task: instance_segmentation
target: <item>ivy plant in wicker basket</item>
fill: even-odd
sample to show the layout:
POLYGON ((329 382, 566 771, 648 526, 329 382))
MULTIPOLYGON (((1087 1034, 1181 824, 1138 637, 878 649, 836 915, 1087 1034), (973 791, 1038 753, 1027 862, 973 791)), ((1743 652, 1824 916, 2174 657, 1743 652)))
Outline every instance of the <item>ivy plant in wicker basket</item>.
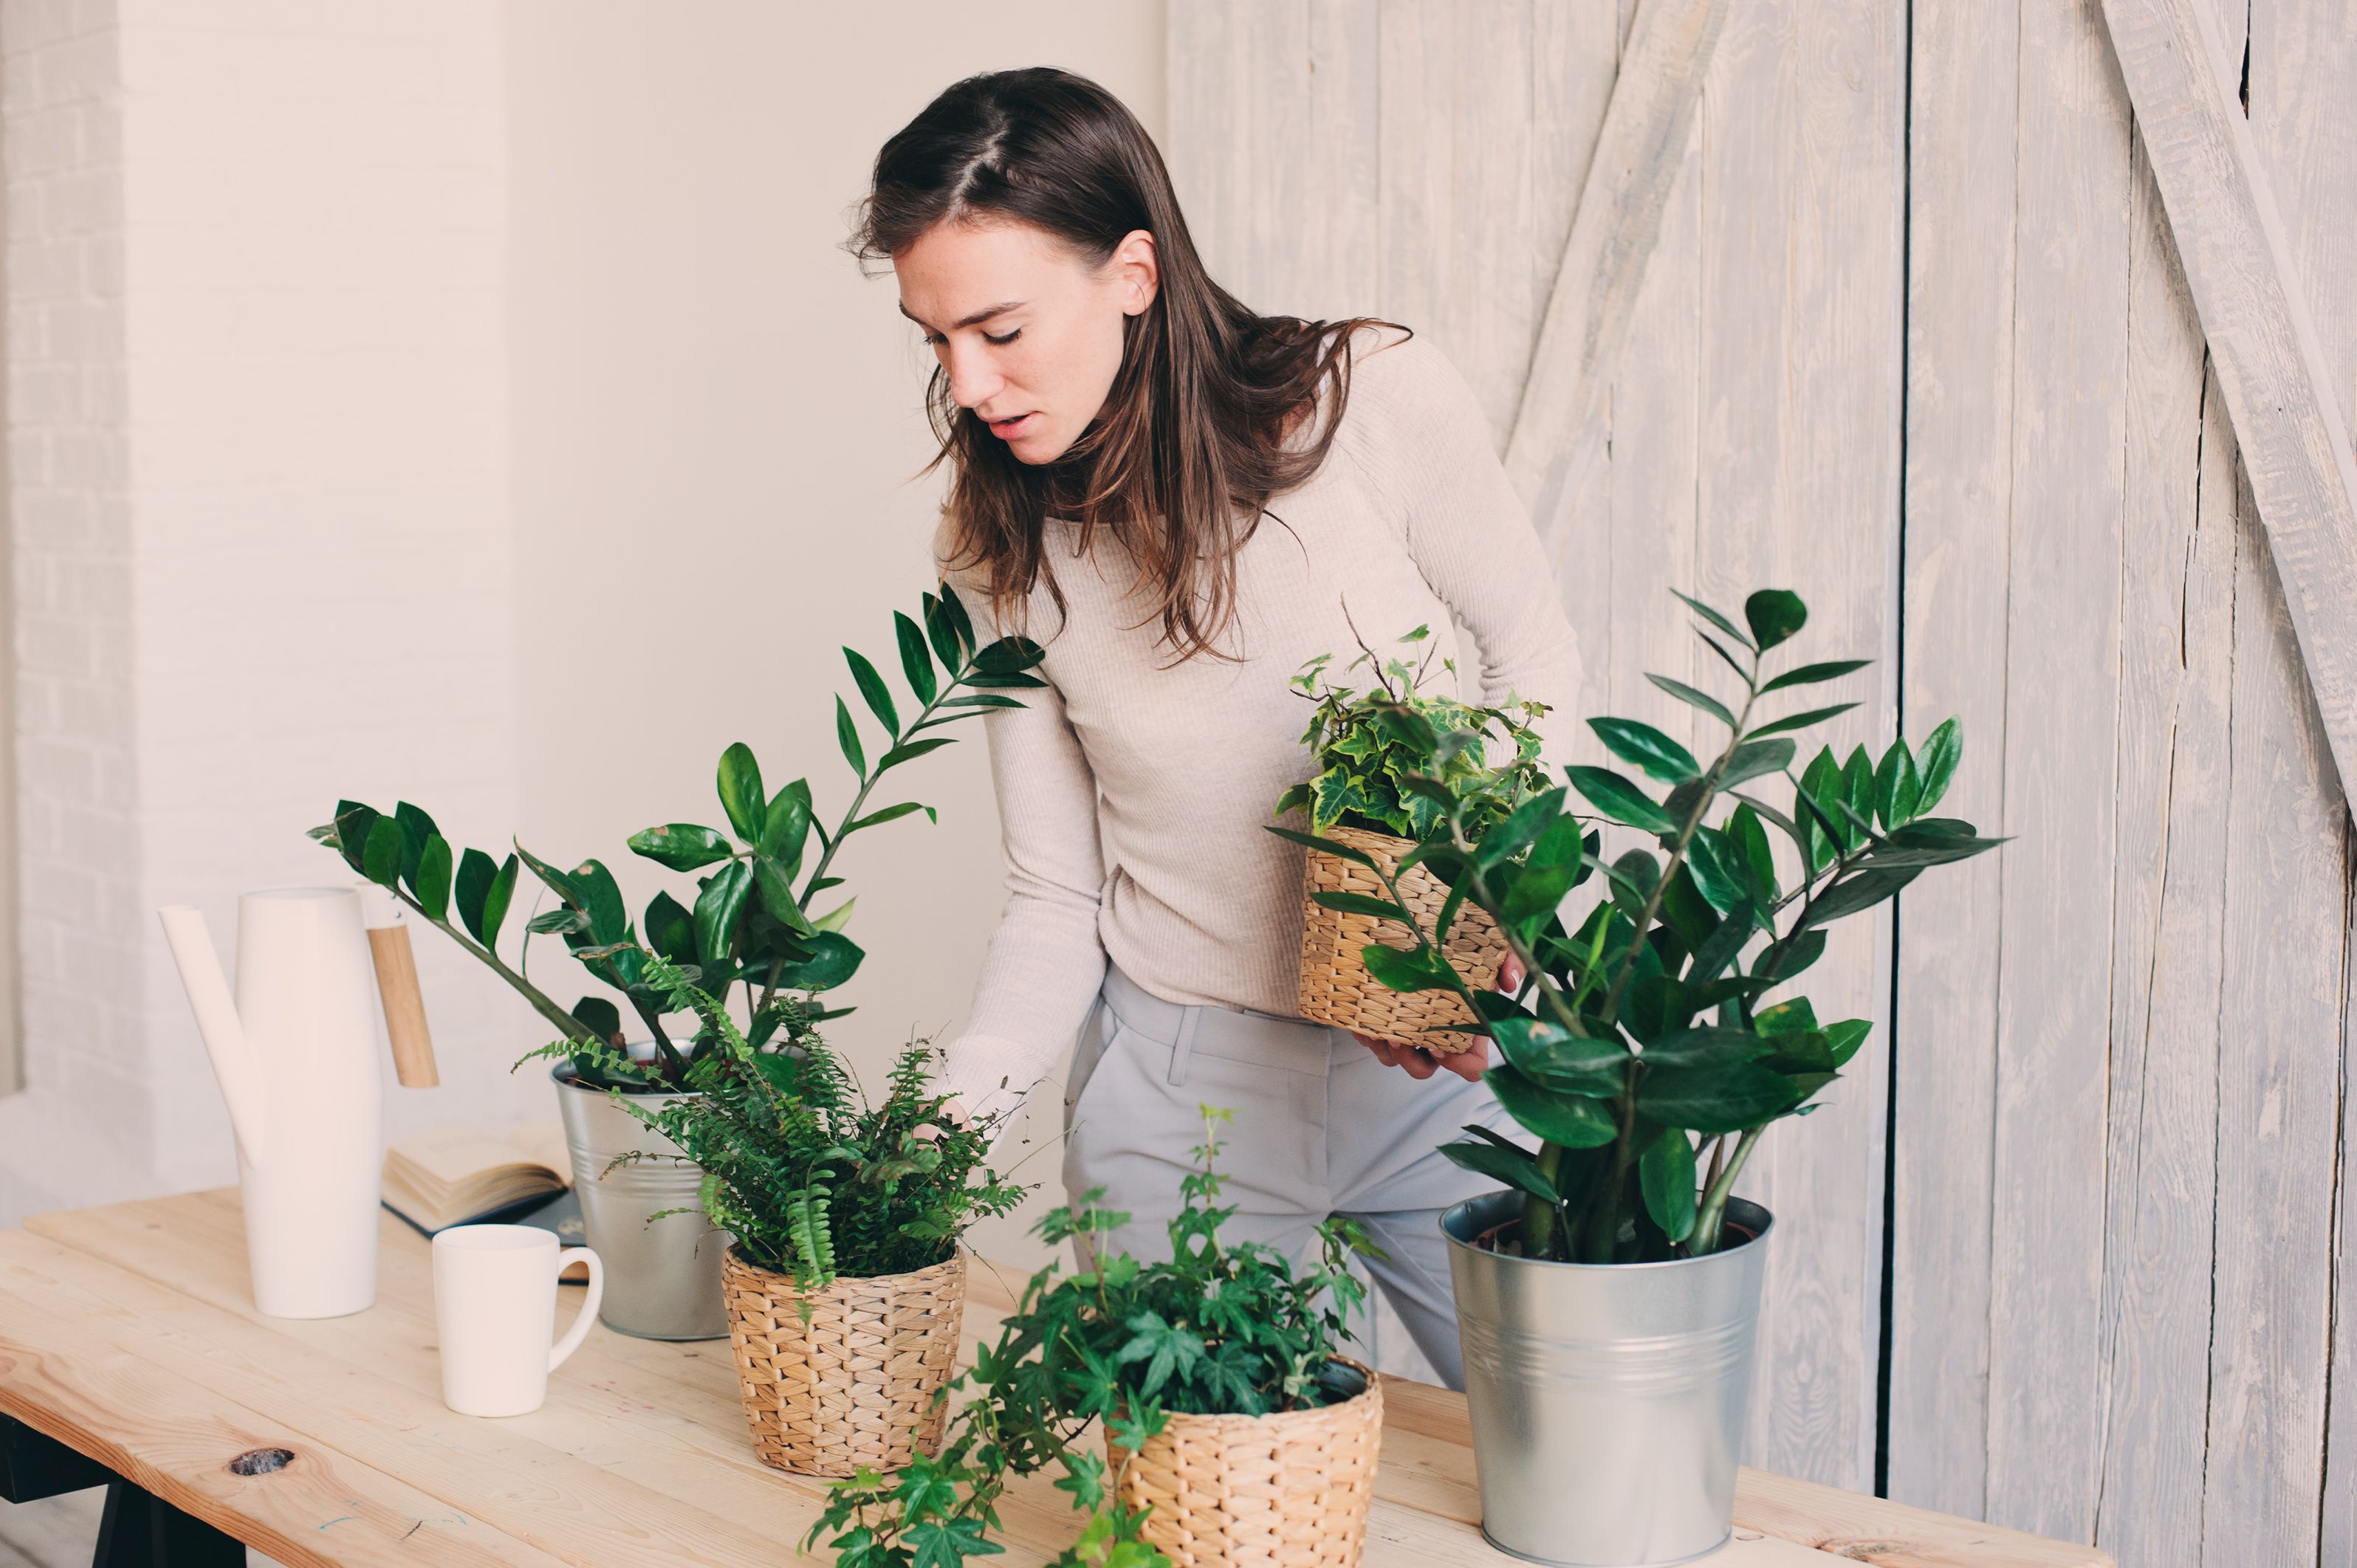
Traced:
POLYGON ((780 1026, 758 1047, 720 1004, 662 953, 642 952, 642 973, 673 1009, 694 1012, 706 1043, 686 1072, 692 1094, 646 1101, 614 1092, 613 1099, 702 1168, 699 1208, 735 1240, 723 1261, 723 1286, 747 1415, 762 1461, 793 1472, 842 1477, 866 1466, 903 1466, 938 1443, 944 1411, 936 1399, 956 1359, 966 1267, 957 1240, 975 1219, 1013 1211, 1026 1192, 984 1164, 996 1124, 950 1119, 932 1079, 939 1054, 926 1040, 911 1041, 899 1055, 881 1101, 871 1105, 815 1025, 816 1010, 791 997, 772 1006, 780 1026))
MULTIPOLYGON (((1055 1466, 1085 1524, 1054 1562, 1060 1568, 1141 1568, 1249 1563, 1278 1568, 1355 1563, 1363 1541, 1381 1434, 1381 1388, 1365 1367, 1340 1355, 1347 1319, 1363 1306, 1366 1288, 1349 1272, 1351 1253, 1375 1251, 1351 1220, 1322 1225, 1320 1265, 1297 1276, 1286 1256, 1258 1242, 1222 1243, 1218 1230, 1237 1210, 1221 1203, 1217 1129, 1230 1112, 1207 1106, 1197 1168, 1181 1180, 1182 1208, 1168 1223, 1172 1259, 1148 1262, 1088 1247, 1099 1267, 1065 1276, 1053 1263, 1028 1281, 1017 1309, 952 1390, 974 1389, 942 1449, 892 1476, 872 1469, 837 1485, 804 1547, 826 1541, 843 1568, 947 1568, 1003 1549, 990 1539, 1007 1479, 1055 1466), (1091 1451, 1086 1432, 1100 1422, 1104 1456, 1091 1451)), ((1045 1218, 1037 1231, 1050 1243, 1103 1237, 1129 1218, 1095 1208, 1101 1190, 1045 1218)))
MULTIPOLYGON (((1456 1026, 1474 1020, 1453 993, 1403 992, 1383 983, 1388 929, 1372 910, 1395 877, 1397 891, 1430 923, 1448 892, 1437 872, 1402 860, 1451 826, 1438 798, 1410 787, 1410 780, 1428 777, 1443 783, 1464 836, 1473 842, 1547 786, 1531 722, 1547 712, 1544 703, 1512 700, 1484 708, 1422 691, 1433 661, 1429 647, 1420 661, 1382 657, 1363 646, 1344 674, 1365 671, 1366 689, 1336 682, 1328 675, 1331 654, 1309 660, 1289 683, 1314 705, 1303 739, 1312 754, 1315 775, 1281 796, 1275 813, 1305 812, 1309 831, 1270 829, 1308 847, 1298 1006, 1307 1018, 1444 1053, 1460 1051, 1470 1042, 1456 1026)), ((1452 961, 1480 988, 1492 983, 1508 949, 1491 919, 1476 908, 1452 925, 1448 940, 1452 961)), ((1428 642, 1428 628, 1420 626, 1398 640, 1403 650, 1428 642)))

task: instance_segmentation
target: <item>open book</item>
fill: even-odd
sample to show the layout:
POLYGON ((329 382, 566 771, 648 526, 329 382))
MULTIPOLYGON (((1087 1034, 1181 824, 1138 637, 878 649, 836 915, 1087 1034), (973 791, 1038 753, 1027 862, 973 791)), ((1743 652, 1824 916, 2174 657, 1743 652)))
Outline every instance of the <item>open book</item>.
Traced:
POLYGON ((517 1218, 511 1212, 545 1199, 570 1186, 570 1167, 561 1127, 554 1121, 501 1128, 467 1126, 433 1129, 395 1139, 387 1148, 382 1169, 382 1197, 385 1206, 427 1235, 457 1224, 517 1218))

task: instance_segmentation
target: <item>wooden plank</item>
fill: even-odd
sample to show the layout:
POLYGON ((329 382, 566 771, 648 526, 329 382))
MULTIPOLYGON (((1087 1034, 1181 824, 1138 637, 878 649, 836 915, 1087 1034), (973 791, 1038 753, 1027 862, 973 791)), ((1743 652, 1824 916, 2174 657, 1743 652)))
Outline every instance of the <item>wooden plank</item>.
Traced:
POLYGON ((342 1563, 359 1556, 384 1563, 511 1565, 514 1568, 553 1568, 558 1561, 341 1450, 328 1435, 276 1420, 126 1352, 41 1301, 18 1293, 0 1267, 0 1411, 91 1457, 170 1503, 296 1568, 342 1563), (231 1472, 227 1462, 248 1451, 288 1447, 296 1460, 275 1473, 248 1477, 231 1472))
POLYGON ((1991 1262, 1987 1515, 1993 1521, 2070 1540, 2092 1536, 2103 1413, 2097 1378, 2104 1229, 2104 1167, 2121 604, 2130 190, 2126 100, 2090 0, 2042 0, 2021 12, 2018 113, 2024 138, 2018 169, 2012 428, 2003 830, 2020 841, 1999 854, 2002 900, 1991 1262))
POLYGON ((1552 291, 1507 451, 1507 465, 1544 538, 1559 542, 1566 508, 1582 490, 1582 471, 1602 443, 1600 412, 1691 127, 1702 83, 1726 11, 1726 0, 1645 0, 1638 13, 1552 291))
MULTIPOLYGON (((1944 810, 1990 826, 2005 822, 2006 647, 2011 470, 2018 7, 1965 0, 1917 0, 1912 8, 1909 195, 1910 255, 1902 713, 1915 732, 1953 714, 1965 734, 1965 762, 1944 810)), ((1890 1498, 1975 1518, 1986 1512, 1989 1307, 2000 876, 2006 852, 1971 861, 1907 889, 1898 909, 1891 1330, 1887 1483, 1890 1498)))
POLYGON ((2144 134, 2263 518, 2320 719, 2341 779, 2357 775, 2357 471, 2341 398, 2312 319, 2265 166, 2228 82, 2214 67, 2220 48, 2201 0, 2103 0, 2111 39, 2144 134))
POLYGON ((2205 1541, 2265 1541, 2280 1561, 2316 1559, 2329 1357, 2333 1218, 2330 1173, 2337 1151, 2344 971, 2346 813, 2306 682, 2286 600, 2251 494, 2246 451, 2236 585, 2232 805, 2228 819, 2222 1069, 2218 1079, 2217 1223, 2203 1515, 2205 1541))
POLYGON ((1301 309, 1319 319, 1379 312, 1382 274, 1375 237, 1380 198, 1378 0, 1309 0, 1308 20, 1308 117, 1306 218, 1300 237, 1300 263, 1306 284, 1301 309))
MULTIPOLYGON (((1838 694, 1863 706, 1822 732, 1839 749, 1889 735, 1896 709, 1889 657, 1895 644, 1903 288, 1901 261, 1903 16, 1872 0, 1762 0, 1730 13, 1703 101, 1698 575, 1704 598, 1732 607, 1760 586, 1797 586, 1811 605, 1805 658, 1872 657, 1874 668, 1844 681, 1838 694)), ((1874 1486, 1889 996, 1889 910, 1841 926, 1805 987, 1825 1016, 1871 1018, 1876 1033, 1817 1115, 1765 1141, 1746 1186, 1780 1215, 1760 1328, 1761 1380, 1747 1438, 1747 1454, 1769 1468, 1863 1490, 1874 1486)))
POLYGON ((2207 1436, 2222 976, 2229 777, 2229 714, 2235 640, 2235 456, 2222 399, 2207 381, 2201 338, 2139 145, 2136 149, 2128 329, 2128 464, 2111 1015, 2111 1114, 2103 1326, 2105 1423, 2093 1539, 2127 1561, 2160 1567, 2202 1562, 2202 1487, 2207 1436))
MULTIPOLYGON (((782 1544, 823 1484, 767 1470, 750 1461, 725 1355, 594 1332, 579 1354, 654 1369, 654 1384, 640 1390, 566 1374, 553 1381, 548 1410, 493 1423, 449 1415, 419 1383, 435 1378, 426 1246, 405 1229, 388 1229, 382 1273, 388 1293, 367 1315, 307 1323, 274 1319, 188 1294, 242 1294, 243 1273, 232 1196, 218 1192, 45 1218, 41 1228, 79 1246, 25 1232, 0 1232, 0 1344, 21 1327, 85 1383, 124 1373, 133 1391, 157 1386, 197 1411, 238 1408, 232 1387, 254 1401, 237 1434, 208 1442, 303 1436, 302 1460, 282 1477, 296 1480, 326 1471, 308 1463, 323 1433, 399 1458, 393 1487, 478 1471, 467 1492, 499 1493, 511 1474, 530 1474, 537 1488, 518 1516, 565 1540, 567 1560, 587 1563, 662 1560, 670 1529, 705 1529, 716 1562, 741 1561, 737 1525, 782 1544), (661 1410, 637 1395, 673 1402, 691 1390, 696 1370, 729 1376, 726 1427, 735 1452, 669 1466, 678 1427, 702 1424, 705 1412, 661 1410), (614 1534, 609 1510, 631 1510, 640 1487, 665 1494, 670 1516, 662 1529, 614 1534), (574 1461, 608 1488, 585 1502, 574 1461), (597 1421, 612 1426, 601 1440, 580 1434, 597 1421), (164 1278, 142 1277, 115 1256, 164 1278)), ((1798 1568, 1841 1560, 1922 1568, 2094 1568, 2102 1554, 1746 1470, 1739 1478, 1737 1540, 1710 1561, 1735 1568, 1798 1568)), ((1386 1453, 1366 1560, 1376 1566, 1505 1562, 1469 1528, 1478 1514, 1463 1396, 1394 1380, 1386 1385, 1386 1453)), ((1012 1565, 1044 1561, 1033 1504, 1061 1511, 1061 1498, 1027 1482, 1011 1500, 1012 1565)), ((271 1548, 292 1563, 400 1562, 356 1537, 323 1545, 313 1532, 307 1550, 271 1548)), ((79 1397, 21 1380, 11 1350, 0 1352, 0 1388, 47 1411, 79 1397)), ((982 1326, 1012 1299, 1012 1283, 984 1269, 972 1294, 982 1326)), ((433 1561, 544 1563, 542 1556, 454 1557, 447 1549, 433 1561)), ((253 1513, 242 1496, 222 1518, 253 1513)), ((107 1407, 102 1423, 133 1420, 107 1407)), ((208 1474, 190 1484, 221 1488, 208 1474)))
MULTIPOLYGON (((2250 134, 2276 196, 2292 267, 2309 311, 2328 381, 2344 414, 2357 405, 2357 296, 2347 284, 2357 265, 2357 38, 2345 5, 2328 0, 2256 0, 2247 8, 2250 134)), ((2341 925, 2343 975, 2339 989, 2341 1133, 2332 1154, 2338 1240, 2329 1262, 2319 1262, 2309 1239, 2279 1266, 2291 1284, 2306 1283, 2295 1271, 2329 1270, 2333 1293, 2325 1432, 2315 1561, 2321 1565, 2357 1561, 2357 1201, 2352 1200, 2348 1153, 2357 1122, 2349 1078, 2349 1019, 2357 1013, 2357 931, 2324 915, 2324 925, 2341 925)), ((2287 1479, 2309 1477, 2311 1455, 2288 1464, 2287 1479)), ((2340 872, 2344 887, 2352 881, 2352 861, 2344 849, 2340 872)), ((2319 961, 2332 944, 2302 937, 2319 961)), ((2315 1050, 2313 1003, 2307 1004, 2310 1048, 2315 1050)), ((2235 1484, 2238 1492, 2257 1477, 2245 1476, 2235 1484)), ((2309 875, 2297 886, 2314 889, 2309 875)))
POLYGON ((1166 155, 1192 238, 1212 274, 1232 292, 1264 310, 1294 309, 1298 292, 1297 245, 1276 243, 1278 236, 1295 237, 1309 188, 1308 165, 1298 156, 1274 156, 1275 148, 1301 148, 1308 134, 1308 13, 1301 0, 1265 5, 1207 4, 1171 8, 1167 27, 1169 122, 1166 155))

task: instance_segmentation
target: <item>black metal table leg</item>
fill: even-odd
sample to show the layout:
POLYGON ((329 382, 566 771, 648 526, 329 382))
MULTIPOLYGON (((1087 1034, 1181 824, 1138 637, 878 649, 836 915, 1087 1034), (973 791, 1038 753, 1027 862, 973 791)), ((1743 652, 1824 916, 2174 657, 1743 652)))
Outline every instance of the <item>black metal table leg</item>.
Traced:
POLYGON ((245 1568, 246 1550, 242 1543, 110 1471, 102 1465, 11 1418, 0 1414, 0 1499, 19 1504, 104 1485, 108 1491, 92 1568, 245 1568))
POLYGON ((5 1415, 0 1415, 0 1498, 12 1503, 24 1503, 108 1484, 115 1479, 113 1474, 97 1462, 5 1415))
POLYGON ((92 1568, 245 1568, 246 1556, 244 1544, 120 1477, 111 1480, 92 1568))

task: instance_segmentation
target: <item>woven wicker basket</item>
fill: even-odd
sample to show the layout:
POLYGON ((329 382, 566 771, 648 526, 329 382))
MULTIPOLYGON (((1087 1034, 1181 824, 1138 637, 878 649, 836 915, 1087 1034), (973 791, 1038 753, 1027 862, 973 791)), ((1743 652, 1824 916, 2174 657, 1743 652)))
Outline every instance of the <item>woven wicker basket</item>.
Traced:
POLYGON ((1169 1414, 1165 1430, 1134 1455, 1106 1435, 1108 1457, 1123 1500, 1133 1507, 1153 1506, 1145 1524, 1146 1539, 1181 1568, 1354 1568, 1361 1554, 1381 1440, 1382 1394, 1379 1381, 1361 1364, 1338 1358, 1366 1379, 1365 1391, 1340 1404, 1264 1416, 1169 1414))
POLYGON ((802 1293, 791 1278, 748 1262, 732 1246, 723 1261, 724 1294, 744 1407, 761 1462, 789 1472, 827 1477, 847 1477, 865 1465, 890 1472, 938 1449, 949 1409, 934 1396, 952 1374, 958 1348, 965 1291, 965 1262, 962 1255, 913 1273, 838 1281, 810 1296, 811 1321, 801 1317, 802 1293))
MULTIPOLYGON (((1361 953, 1371 942, 1405 949, 1414 945, 1397 923, 1325 908, 1309 896, 1320 891, 1345 891, 1387 900, 1389 894, 1372 870, 1314 848, 1307 854, 1298 1006, 1302 1016, 1380 1039, 1418 1046, 1442 1055, 1468 1049, 1480 1037, 1443 1027, 1475 1021, 1462 1001, 1453 991, 1403 993, 1391 991, 1367 972, 1361 953)), ((1461 905, 1442 948, 1472 989, 1491 987, 1508 951, 1503 936, 1487 913, 1469 902, 1461 905)), ((1396 878, 1402 896, 1428 931, 1433 929, 1449 890, 1420 864, 1396 878)), ((1391 875, 1414 841, 1358 829, 1336 826, 1325 834, 1370 854, 1391 875)))

